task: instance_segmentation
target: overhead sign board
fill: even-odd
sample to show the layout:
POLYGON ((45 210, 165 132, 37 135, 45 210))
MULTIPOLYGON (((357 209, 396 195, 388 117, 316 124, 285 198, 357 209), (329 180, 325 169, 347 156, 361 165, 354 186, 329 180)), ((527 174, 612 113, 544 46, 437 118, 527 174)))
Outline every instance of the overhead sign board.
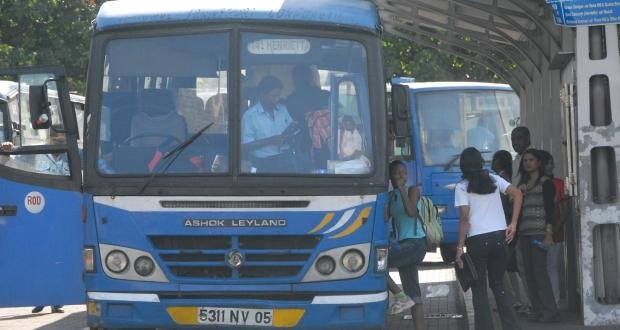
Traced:
POLYGON ((553 10, 556 24, 569 26, 586 25, 596 25, 615 24, 620 23, 620 0, 546 0, 553 10))

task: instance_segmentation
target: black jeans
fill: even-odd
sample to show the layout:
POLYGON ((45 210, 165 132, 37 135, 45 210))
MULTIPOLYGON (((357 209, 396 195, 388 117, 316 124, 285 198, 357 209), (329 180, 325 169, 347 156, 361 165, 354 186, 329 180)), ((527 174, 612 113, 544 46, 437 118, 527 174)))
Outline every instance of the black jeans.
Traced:
POLYGON ((504 330, 513 329, 520 329, 518 318, 515 311, 512 306, 512 298, 508 292, 504 289, 503 282, 504 276, 508 262, 509 253, 508 248, 505 242, 505 230, 476 235, 468 238, 466 241, 467 250, 471 257, 479 276, 477 281, 472 286, 472 292, 475 317, 475 328, 481 330, 493 329, 494 327, 487 292, 487 270, 488 274, 489 286, 493 292, 504 330))
POLYGON ((535 239, 541 242, 544 240, 544 235, 522 235, 519 239, 519 246, 522 253, 526 280, 527 282, 529 296, 534 313, 542 314, 542 318, 549 319, 555 317, 558 312, 547 270, 547 251, 540 248, 532 243, 535 239))

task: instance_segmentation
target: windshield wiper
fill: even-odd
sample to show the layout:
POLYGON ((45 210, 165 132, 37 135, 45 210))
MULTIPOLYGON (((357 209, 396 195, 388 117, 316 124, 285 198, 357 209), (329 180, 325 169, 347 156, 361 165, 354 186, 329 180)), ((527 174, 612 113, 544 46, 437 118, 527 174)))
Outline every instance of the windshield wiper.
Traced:
MULTIPOLYGON (((445 171, 449 170, 452 166, 453 167, 455 162, 460 158, 460 154, 457 154, 453 156, 448 163, 446 163, 443 169, 445 171)), ((493 151, 487 150, 483 151, 480 151, 481 154, 485 154, 490 153, 493 151)), ((489 161, 483 159, 485 163, 489 161)))
POLYGON ((161 166, 162 162, 158 163, 158 164, 151 174, 148 179, 137 193, 140 194, 148 187, 153 180, 155 176, 165 173, 167 170, 175 161, 184 149, 194 142, 201 134, 212 126, 215 122, 212 122, 202 128, 189 137, 184 141, 163 155, 162 160, 170 159, 165 163, 165 166, 161 166))

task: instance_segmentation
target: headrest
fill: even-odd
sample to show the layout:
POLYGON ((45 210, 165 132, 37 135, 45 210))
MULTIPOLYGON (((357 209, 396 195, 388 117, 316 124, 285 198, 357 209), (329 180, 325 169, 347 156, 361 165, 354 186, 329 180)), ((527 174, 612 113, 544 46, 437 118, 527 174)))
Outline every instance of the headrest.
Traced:
POLYGON ((140 96, 140 109, 141 111, 153 116, 165 115, 175 110, 175 105, 174 96, 171 90, 167 89, 147 89, 143 90, 140 96))

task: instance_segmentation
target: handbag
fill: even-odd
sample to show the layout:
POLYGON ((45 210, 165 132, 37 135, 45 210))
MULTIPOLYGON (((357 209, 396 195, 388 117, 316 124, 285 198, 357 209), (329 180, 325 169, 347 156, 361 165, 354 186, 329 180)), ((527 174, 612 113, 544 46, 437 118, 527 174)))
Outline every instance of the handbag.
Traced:
POLYGON ((456 262, 454 264, 456 276, 464 292, 468 290, 474 282, 478 280, 478 274, 476 270, 475 266, 469 254, 465 252, 461 257, 463 264, 463 268, 461 269, 456 262))

